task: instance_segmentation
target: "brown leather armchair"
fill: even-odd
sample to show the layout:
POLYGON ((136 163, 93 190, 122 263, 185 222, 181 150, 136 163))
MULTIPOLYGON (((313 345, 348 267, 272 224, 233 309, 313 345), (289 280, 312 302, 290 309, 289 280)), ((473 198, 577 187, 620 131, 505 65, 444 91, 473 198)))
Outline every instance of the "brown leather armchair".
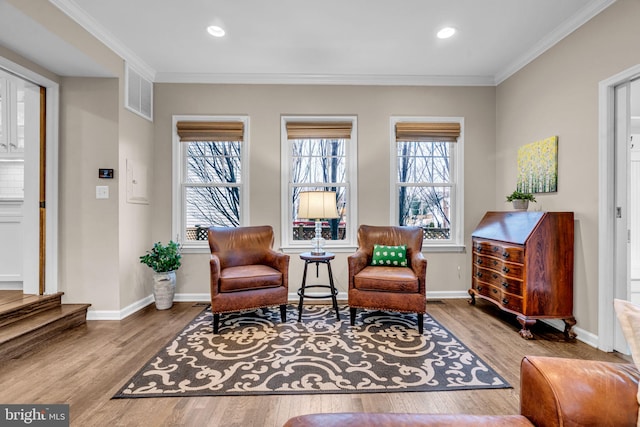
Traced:
POLYGON ((219 314, 279 305, 282 323, 286 321, 286 307, 288 300, 288 272, 289 256, 272 250, 274 239, 272 226, 252 226, 248 227, 222 228, 210 227, 208 233, 208 239, 211 252, 210 266, 211 308, 213 315, 213 330, 216 335, 219 330, 219 314))
POLYGON ((350 317, 351 325, 355 324, 357 308, 400 312, 417 313, 419 334, 423 334, 423 319, 426 312, 426 290, 425 286, 427 263, 421 252, 423 239, 423 230, 418 227, 396 226, 379 226, 361 225, 358 230, 358 250, 352 255, 348 257, 348 304, 350 308, 350 317), (371 266, 374 244, 393 246, 402 245, 407 245, 407 267, 371 266))

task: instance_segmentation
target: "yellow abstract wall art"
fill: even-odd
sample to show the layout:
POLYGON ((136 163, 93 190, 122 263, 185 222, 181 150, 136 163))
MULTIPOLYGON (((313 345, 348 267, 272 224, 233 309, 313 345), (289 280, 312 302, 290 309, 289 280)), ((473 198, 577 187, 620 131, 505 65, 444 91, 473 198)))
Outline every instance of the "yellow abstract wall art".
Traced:
POLYGON ((518 191, 529 193, 544 193, 557 191, 558 165, 557 157, 558 151, 558 137, 554 136, 525 145, 518 149, 517 158, 518 171, 517 186, 518 191))

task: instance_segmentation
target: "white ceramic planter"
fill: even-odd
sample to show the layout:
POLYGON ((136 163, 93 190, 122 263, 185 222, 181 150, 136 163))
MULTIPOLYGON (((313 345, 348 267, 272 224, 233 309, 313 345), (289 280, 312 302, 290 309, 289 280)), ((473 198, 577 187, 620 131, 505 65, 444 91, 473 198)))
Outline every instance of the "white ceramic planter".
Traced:
POLYGON ((170 272, 154 273, 153 278, 154 281, 153 286, 153 291, 156 307, 159 310, 164 310, 172 307, 175 293, 176 281, 176 276, 175 271, 168 271, 170 272))
POLYGON ((525 212, 528 208, 529 200, 521 200, 517 199, 519 200, 514 200, 512 201, 514 209, 517 210, 525 210, 525 212))

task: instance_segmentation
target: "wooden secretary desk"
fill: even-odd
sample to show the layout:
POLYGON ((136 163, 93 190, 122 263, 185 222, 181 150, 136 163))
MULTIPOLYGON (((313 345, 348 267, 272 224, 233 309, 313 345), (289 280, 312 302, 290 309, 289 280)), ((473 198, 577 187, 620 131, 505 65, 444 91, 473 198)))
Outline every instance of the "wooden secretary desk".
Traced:
POLYGON ((523 338, 532 340, 533 336, 529 329, 539 319, 561 318, 565 324, 564 334, 567 339, 573 339, 577 335, 571 330, 576 323, 573 313, 574 219, 573 212, 543 212, 511 211, 507 212, 487 212, 472 234, 472 287, 468 291, 471 296, 470 304, 474 305, 477 297, 490 301, 506 312, 515 313, 522 328, 519 332, 523 338))

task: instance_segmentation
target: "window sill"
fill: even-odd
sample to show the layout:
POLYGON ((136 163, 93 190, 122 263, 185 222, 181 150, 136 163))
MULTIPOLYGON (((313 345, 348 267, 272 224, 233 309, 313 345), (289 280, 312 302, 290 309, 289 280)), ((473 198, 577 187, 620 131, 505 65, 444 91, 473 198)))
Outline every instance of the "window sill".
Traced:
POLYGON ((202 244, 192 244, 194 243, 185 244, 183 243, 181 247, 181 253, 185 254, 194 253, 205 253, 209 254, 210 253, 210 249, 208 245, 208 243, 202 244))
MULTIPOLYGON (((466 252, 466 247, 463 245, 449 244, 451 245, 423 245, 422 252, 425 253, 462 253, 466 252)), ((200 245, 189 244, 188 246, 183 246, 181 252, 185 254, 194 253, 211 253, 208 244, 200 245)), ((324 246, 325 251, 335 253, 353 253, 358 249, 357 246, 346 246, 336 247, 324 246)), ((308 252, 311 250, 311 246, 307 247, 281 247, 276 249, 287 254, 299 254, 304 252, 308 252)))
POLYGON ((463 245, 454 244, 442 245, 433 245, 423 244, 422 253, 462 253, 466 252, 466 247, 463 245))
MULTIPOLYGON (((354 246, 343 246, 337 247, 325 246, 324 249, 326 252, 337 253, 354 253, 358 248, 354 246)), ((308 252, 312 250, 311 245, 307 247, 302 247, 298 246, 294 247, 280 247, 279 250, 287 254, 300 254, 304 252, 308 252)))

